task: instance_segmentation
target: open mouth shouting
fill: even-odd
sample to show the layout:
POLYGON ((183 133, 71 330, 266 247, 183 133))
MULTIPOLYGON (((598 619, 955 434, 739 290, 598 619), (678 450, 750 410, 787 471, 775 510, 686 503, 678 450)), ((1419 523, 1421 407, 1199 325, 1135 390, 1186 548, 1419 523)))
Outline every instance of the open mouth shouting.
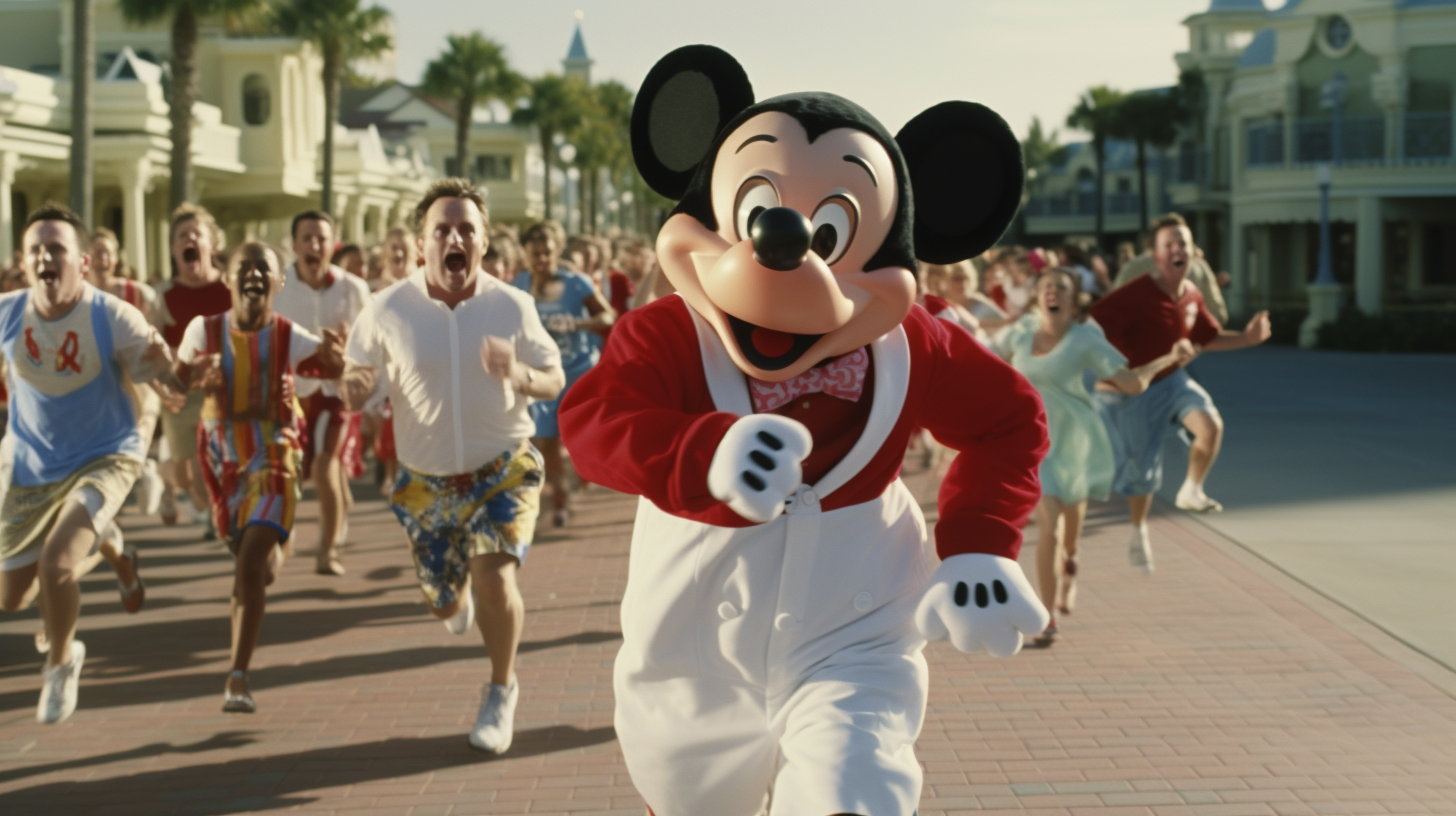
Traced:
POLYGON ((201 259, 201 254, 199 249, 194 246, 190 246, 183 249, 182 254, 182 259, 184 263, 190 266, 198 263, 201 259))
POLYGON ((43 269, 37 273, 37 279, 43 284, 49 286, 55 285, 59 281, 60 275, 59 270, 43 269))
POLYGON ((821 338, 824 334, 795 334, 758 326, 724 312, 741 352, 752 365, 764 371, 774 371, 781 370, 793 364, 821 338))
POLYGON ((444 257, 444 266, 446 270, 455 275, 463 275, 467 271, 468 263, 468 258, 464 250, 449 250, 444 257))

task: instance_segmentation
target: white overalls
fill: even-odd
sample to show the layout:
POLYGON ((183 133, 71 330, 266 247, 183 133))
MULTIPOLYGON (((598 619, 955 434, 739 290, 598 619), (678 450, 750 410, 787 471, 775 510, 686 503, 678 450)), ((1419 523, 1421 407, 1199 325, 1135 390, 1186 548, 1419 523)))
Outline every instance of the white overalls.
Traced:
MULTIPOLYGON (((922 778, 912 747, 922 725, 928 685, 927 667, 912 616, 937 561, 916 502, 898 478, 875 500, 825 513, 819 507, 824 498, 853 479, 883 445, 902 409, 909 379, 909 349, 903 329, 899 327, 874 342, 874 400, 864 433, 848 454, 815 485, 800 487, 777 520, 743 529, 718 527, 669 515, 644 498, 639 502, 622 613, 624 643, 615 665, 616 729, 632 779, 656 816, 806 816, 851 812, 871 816, 910 816, 918 805, 922 778)), ((742 416, 752 412, 746 382, 707 323, 694 314, 705 373, 716 407, 742 416)))

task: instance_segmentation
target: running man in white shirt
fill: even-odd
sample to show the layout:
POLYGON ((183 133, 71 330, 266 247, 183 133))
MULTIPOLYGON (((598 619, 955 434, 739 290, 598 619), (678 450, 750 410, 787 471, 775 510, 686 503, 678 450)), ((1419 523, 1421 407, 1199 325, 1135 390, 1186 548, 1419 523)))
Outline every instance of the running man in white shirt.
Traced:
MULTIPOLYGON (((348 517, 353 501, 348 479, 361 460, 359 414, 346 410, 334 381, 297 377, 297 395, 304 410, 304 432, 303 475, 313 480, 320 505, 320 535, 315 572, 325 575, 341 575, 345 572, 336 552, 347 536, 348 517)), ((292 222, 292 247, 297 260, 285 270, 285 280, 273 304, 273 310, 314 335, 321 336, 326 329, 345 335, 371 295, 366 281, 330 264, 334 235, 334 222, 328 214, 313 210, 298 214, 292 222)))
POLYGON ((150 383, 174 396, 181 385, 171 373, 171 354, 163 339, 138 310, 84 282, 90 262, 86 229, 79 217, 62 205, 49 203, 31 213, 22 236, 24 258, 33 286, 0 297, 0 347, 9 371, 11 412, 4 446, 13 460, 12 481, 0 508, 0 607, 9 612, 26 608, 38 595, 49 649, 36 719, 45 724, 64 720, 75 710, 79 675, 85 656, 84 644, 74 638, 80 607, 79 581, 104 557, 116 568, 120 580, 137 587, 135 551, 118 552, 113 520, 141 469, 147 449, 137 421, 138 405, 131 382, 150 383))
POLYGON ((464 634, 480 606, 479 627, 491 659, 491 674, 469 742, 478 749, 500 754, 509 748, 519 687, 512 671, 525 615, 515 576, 535 533, 543 474, 542 456, 528 443, 536 427, 527 410, 528 400, 553 400, 566 382, 557 345, 541 324, 530 295, 480 271, 488 219, 483 197, 468 181, 452 177, 433 184, 413 213, 425 267, 378 293, 360 315, 347 342, 343 393, 350 409, 362 407, 378 385, 386 386, 393 409, 400 470, 390 499, 409 539, 418 578, 431 610, 454 634, 464 634))

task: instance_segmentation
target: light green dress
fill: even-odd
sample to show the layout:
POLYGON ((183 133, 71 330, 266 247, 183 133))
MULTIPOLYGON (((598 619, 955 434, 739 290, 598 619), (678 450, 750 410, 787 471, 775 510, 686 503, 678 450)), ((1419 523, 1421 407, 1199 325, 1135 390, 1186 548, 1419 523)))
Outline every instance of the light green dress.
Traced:
POLYGON ((1033 312, 1007 328, 994 344, 1040 393, 1047 415, 1051 449, 1039 468, 1043 495, 1056 496, 1065 503, 1075 503, 1088 498, 1107 499, 1113 481, 1115 464, 1106 428, 1084 384, 1084 371, 1091 370, 1097 379, 1107 379, 1125 367, 1127 359, 1109 343, 1096 323, 1073 323, 1056 347, 1044 355, 1033 355, 1031 345, 1041 317, 1033 312))

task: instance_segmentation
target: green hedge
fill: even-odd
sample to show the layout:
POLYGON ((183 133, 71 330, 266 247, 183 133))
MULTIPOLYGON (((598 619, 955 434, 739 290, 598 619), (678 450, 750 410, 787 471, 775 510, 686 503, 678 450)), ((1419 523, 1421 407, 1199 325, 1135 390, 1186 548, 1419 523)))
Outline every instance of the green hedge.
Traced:
POLYGON ((1437 314, 1392 314, 1369 316, 1353 308, 1346 308, 1337 321, 1323 325, 1318 329, 1317 344, 1320 349, 1371 352, 1409 352, 1456 353, 1456 316, 1437 314))

